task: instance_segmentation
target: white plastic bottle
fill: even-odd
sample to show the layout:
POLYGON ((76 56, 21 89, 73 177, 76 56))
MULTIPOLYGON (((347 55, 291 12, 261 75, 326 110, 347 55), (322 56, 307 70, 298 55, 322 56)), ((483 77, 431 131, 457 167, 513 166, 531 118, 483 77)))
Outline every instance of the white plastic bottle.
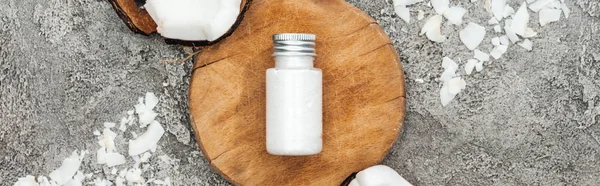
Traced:
POLYGON ((267 151, 271 154, 275 155, 296 156, 311 155, 318 154, 322 149, 322 74, 321 70, 313 67, 313 62, 316 55, 314 47, 316 36, 312 34, 282 33, 273 36, 275 52, 273 55, 275 59, 275 67, 267 70, 266 75, 266 141, 267 151))

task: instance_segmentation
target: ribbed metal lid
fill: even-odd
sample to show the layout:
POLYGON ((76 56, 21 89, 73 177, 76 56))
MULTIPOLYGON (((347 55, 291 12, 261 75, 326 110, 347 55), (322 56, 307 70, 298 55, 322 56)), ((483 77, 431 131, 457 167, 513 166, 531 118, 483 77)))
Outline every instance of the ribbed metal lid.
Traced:
POLYGON ((316 37, 314 34, 304 33, 281 33, 273 35, 274 46, 275 52, 272 56, 317 56, 314 48, 315 44, 316 37))

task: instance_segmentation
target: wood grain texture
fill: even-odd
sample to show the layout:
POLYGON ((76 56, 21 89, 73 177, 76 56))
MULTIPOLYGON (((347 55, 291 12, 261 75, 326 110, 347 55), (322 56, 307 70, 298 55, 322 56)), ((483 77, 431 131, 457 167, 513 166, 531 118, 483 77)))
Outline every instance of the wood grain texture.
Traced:
POLYGON ((203 153, 217 171, 229 181, 237 185, 340 185, 347 176, 382 161, 395 142, 401 130, 405 111, 404 77, 397 53, 388 37, 375 21, 360 10, 341 0, 254 0, 244 19, 236 31, 229 37, 216 44, 202 48, 195 60, 190 86, 189 104, 192 123, 196 138, 203 153), (322 153, 313 156, 297 157, 272 156, 266 152, 265 135, 265 70, 274 66, 271 35, 284 32, 304 32, 317 34, 316 48, 318 56, 315 65, 323 70, 324 140, 322 153))

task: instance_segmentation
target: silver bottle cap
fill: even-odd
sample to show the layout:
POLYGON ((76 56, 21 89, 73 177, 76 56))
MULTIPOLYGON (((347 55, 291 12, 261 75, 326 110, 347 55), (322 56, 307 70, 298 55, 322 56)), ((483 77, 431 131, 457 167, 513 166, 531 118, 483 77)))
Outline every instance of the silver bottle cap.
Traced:
POLYGON ((273 35, 274 48, 275 52, 274 52, 273 56, 316 56, 315 48, 315 43, 316 37, 314 34, 302 33, 281 33, 273 35))

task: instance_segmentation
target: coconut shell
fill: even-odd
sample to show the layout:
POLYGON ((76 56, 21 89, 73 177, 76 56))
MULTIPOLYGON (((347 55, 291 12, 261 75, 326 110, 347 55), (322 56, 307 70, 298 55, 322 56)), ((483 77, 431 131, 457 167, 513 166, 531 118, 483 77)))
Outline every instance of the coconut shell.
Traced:
POLYGON ((232 35, 213 45, 203 47, 196 56, 189 89, 189 102, 190 116, 196 139, 205 157, 218 173, 235 185, 259 185, 263 186, 278 185, 309 185, 326 186, 342 184, 351 174, 380 163, 395 143, 401 131, 405 108, 404 79, 399 57, 390 39, 376 21, 357 8, 342 0, 254 0, 243 21, 232 35), (317 155, 296 157, 270 155, 266 150, 265 71, 274 66, 272 34, 285 32, 316 33, 316 51, 315 66, 323 71, 323 151, 317 155))
MULTIPOLYGON (((145 4, 145 0, 109 0, 114 8, 118 15, 129 28, 134 32, 139 34, 148 35, 158 32, 156 31, 157 25, 153 20, 146 10, 139 8, 145 4)), ((174 39, 164 38, 167 44, 175 44, 187 46, 201 46, 210 45, 219 41, 229 36, 235 30, 242 20, 252 1, 253 0, 242 0, 240 7, 240 12, 235 23, 232 26, 226 33, 217 39, 213 41, 187 41, 174 39)))

